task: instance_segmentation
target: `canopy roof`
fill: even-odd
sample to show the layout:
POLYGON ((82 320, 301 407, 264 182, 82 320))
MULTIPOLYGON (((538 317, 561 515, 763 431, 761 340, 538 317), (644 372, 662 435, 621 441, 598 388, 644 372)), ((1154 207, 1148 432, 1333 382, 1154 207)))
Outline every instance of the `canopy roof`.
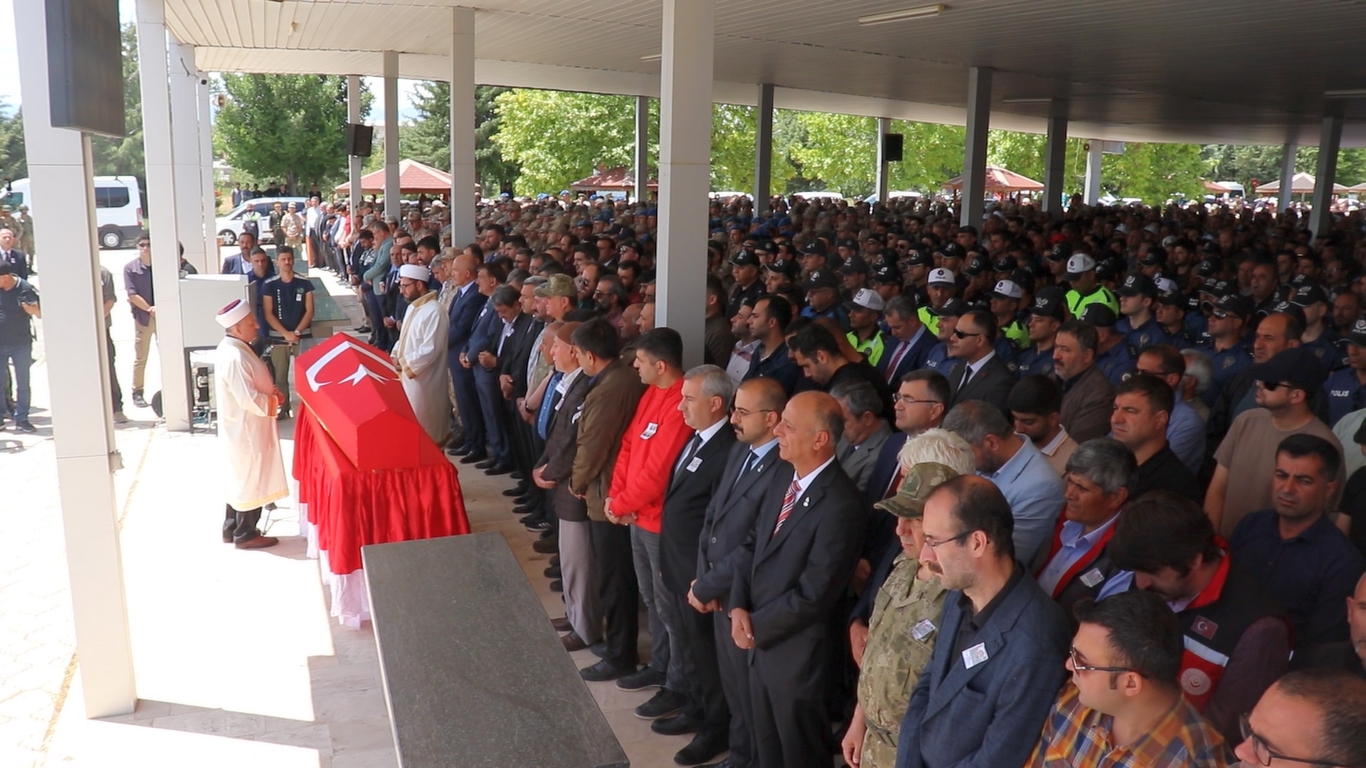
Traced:
MULTIPOLYGON (((1291 185, 1291 194, 1312 194, 1315 186, 1315 177, 1305 172, 1300 172, 1293 175, 1291 185)), ((1278 195, 1280 191, 1280 179, 1266 184, 1259 185, 1256 189, 1256 194, 1263 196, 1278 195)), ((1333 192, 1339 194, 1347 192, 1348 188, 1341 184, 1333 183, 1333 192)))
MULTIPOLYGON (((633 190, 635 186, 635 175, 633 169, 625 167, 617 167, 609 169, 602 169, 571 184, 571 189, 580 190, 608 189, 613 190, 633 190)), ((646 185, 650 189, 658 189, 658 180, 649 178, 646 185)))
MULTIPOLYGON (((411 159, 404 159, 399 162, 400 180, 400 192, 406 194, 441 194, 450 192, 452 183, 450 174, 411 159)), ((367 193, 384 194, 385 170, 382 168, 361 177, 362 194, 367 193)), ((350 186, 348 181, 335 187, 335 192, 348 192, 350 186)))
MULTIPOLYGON (((1044 190, 1044 184, 1009 170, 996 166, 986 165, 984 190, 988 192, 1006 193, 1024 191, 1040 191, 1044 190)), ((957 190, 961 188, 963 183, 963 177, 961 174, 944 183, 944 187, 957 190)))
MULTIPOLYGON (((1090 139, 1317 145, 1330 92, 1366 89, 1366 59, 1358 53, 1366 32, 1366 14, 1359 0, 1305 0, 1238 4, 1236 8, 1177 0, 1150 0, 1136 17, 1130 4, 1068 0, 957 0, 940 7, 938 14, 887 23, 861 23, 859 18, 926 5, 916 0, 715 0, 714 100, 754 105, 759 83, 774 83, 776 107, 964 124, 969 67, 993 68, 992 127, 1043 132, 1054 109, 1070 118, 1069 135, 1090 139)), ((236 0, 166 0, 166 23, 180 42, 195 46, 196 65, 206 71, 382 75, 383 50, 400 52, 400 77, 448 80, 453 0, 351 0, 347 2, 236 0)), ((475 15, 476 80, 482 84, 655 96, 660 93, 663 0, 480 0, 475 15), (584 48, 587 39, 606 43, 584 48)), ((1343 146, 1366 146, 1366 99, 1347 97, 1339 105, 1347 119, 1343 146)))

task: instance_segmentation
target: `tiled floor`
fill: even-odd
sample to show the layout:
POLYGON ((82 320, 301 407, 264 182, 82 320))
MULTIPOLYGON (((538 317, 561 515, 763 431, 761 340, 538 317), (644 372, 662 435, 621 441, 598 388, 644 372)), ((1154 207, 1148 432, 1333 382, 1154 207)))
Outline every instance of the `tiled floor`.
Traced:
MULTIPOLYGON (((219 455, 215 437, 204 435, 170 434, 156 428, 125 459, 134 473, 121 537, 139 702, 134 714, 96 721, 83 717, 80 674, 75 674, 39 765, 192 768, 391 768, 396 762, 370 627, 350 631, 330 620, 316 561, 306 559, 292 503, 277 510, 269 533, 286 537, 277 548, 243 553, 218 542, 221 498, 214 485, 219 455)), ((563 604, 542 574, 549 558, 531 550, 536 536, 519 526, 502 491, 510 482, 461 466, 461 482, 473 529, 503 532, 551 617, 563 615, 563 604)), ((672 756, 689 738, 657 736, 631 712, 653 692, 626 693, 607 682, 588 685, 635 767, 672 766, 672 756)), ((586 649, 573 655, 581 668, 597 661, 586 649)))

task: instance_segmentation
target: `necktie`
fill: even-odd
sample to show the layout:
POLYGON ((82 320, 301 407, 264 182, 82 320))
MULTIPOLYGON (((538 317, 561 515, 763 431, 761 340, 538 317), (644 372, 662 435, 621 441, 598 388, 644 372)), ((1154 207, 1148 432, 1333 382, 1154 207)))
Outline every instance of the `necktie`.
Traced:
POLYGON ((681 456, 679 463, 675 466, 675 475, 679 474, 689 463, 694 458, 702 443, 700 435, 695 433, 686 446, 684 451, 681 456))
POLYGON ((905 473, 905 469, 899 469, 892 478, 887 491, 883 498, 886 499, 893 497, 898 493, 901 486, 904 481, 905 473))
POLYGON ((558 371, 553 374, 545 392, 540 408, 538 409, 536 426, 538 434, 543 441, 547 437, 549 422, 556 402, 560 396, 555 389, 564 375, 558 371))
POLYGON ((741 469, 737 475, 735 481, 735 485, 738 485, 739 481, 742 479, 755 463, 756 453, 751 449, 747 454, 746 459, 742 465, 741 469))
POLYGON ((906 341, 901 341, 894 352, 887 365, 886 370, 886 377, 890 385, 895 383, 897 366, 904 355, 909 348, 910 343, 906 341))
POLYGON ((971 378, 973 370, 970 364, 965 361, 964 366, 964 373, 958 389, 960 391, 964 388, 971 378))
POLYGON ((797 496, 800 491, 800 485, 796 478, 794 478, 784 498, 783 504, 774 529, 772 536, 775 537, 794 509, 797 496))

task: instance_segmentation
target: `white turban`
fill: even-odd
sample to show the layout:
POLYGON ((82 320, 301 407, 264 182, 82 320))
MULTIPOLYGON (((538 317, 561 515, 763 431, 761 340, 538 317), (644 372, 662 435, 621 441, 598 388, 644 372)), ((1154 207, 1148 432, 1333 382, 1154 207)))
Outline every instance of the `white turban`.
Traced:
POLYGON ((231 328, 248 316, 251 312, 251 306, 243 299, 236 299, 221 309, 216 316, 216 322, 225 329, 231 328))
POLYGON ((411 264, 404 264, 399 269, 399 276, 425 283, 429 281, 431 277, 431 271, 426 267, 421 265, 411 264))

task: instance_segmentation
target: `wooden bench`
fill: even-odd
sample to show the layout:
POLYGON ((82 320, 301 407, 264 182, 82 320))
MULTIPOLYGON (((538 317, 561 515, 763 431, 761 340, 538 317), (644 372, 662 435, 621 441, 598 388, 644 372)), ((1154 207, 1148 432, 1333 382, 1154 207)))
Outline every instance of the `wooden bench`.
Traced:
POLYGON ((362 551, 385 694, 401 768, 626 768, 630 762, 551 626, 540 603, 502 535, 493 532, 363 547, 362 551))

